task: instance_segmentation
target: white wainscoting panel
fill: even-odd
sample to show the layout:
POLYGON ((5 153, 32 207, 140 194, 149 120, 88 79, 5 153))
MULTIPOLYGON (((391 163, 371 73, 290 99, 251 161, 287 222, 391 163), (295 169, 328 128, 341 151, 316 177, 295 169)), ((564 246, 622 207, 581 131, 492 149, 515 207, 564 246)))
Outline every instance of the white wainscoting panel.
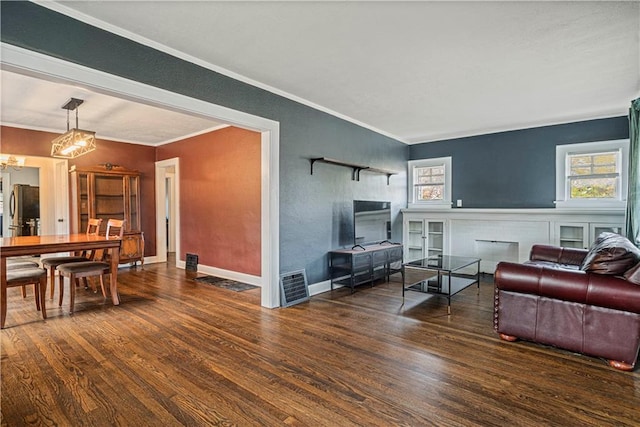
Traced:
MULTIPOLYGON (((490 242, 504 242, 501 249, 508 258, 517 262, 527 261, 531 247, 534 243, 550 244, 550 232, 549 222, 535 221, 527 221, 459 220, 450 220, 451 240, 451 255, 478 257, 482 259, 481 266, 481 272, 491 273, 495 272, 495 264, 501 259, 496 259, 496 253, 478 253, 477 241, 490 242), (509 249, 512 253, 506 253, 509 249)), ((480 249, 488 249, 488 246, 493 246, 493 251, 497 250, 497 243, 493 245, 480 245, 480 249)))

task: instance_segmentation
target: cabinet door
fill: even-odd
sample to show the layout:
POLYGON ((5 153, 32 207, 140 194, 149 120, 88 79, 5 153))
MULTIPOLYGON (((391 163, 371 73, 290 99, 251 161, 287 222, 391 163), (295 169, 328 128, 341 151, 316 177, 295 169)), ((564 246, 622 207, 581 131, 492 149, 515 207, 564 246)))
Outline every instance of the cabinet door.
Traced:
POLYGON ((619 234, 623 234, 624 230, 624 226, 622 224, 602 223, 590 223, 590 243, 593 243, 595 240, 601 233, 606 232, 619 234))
POLYGON ((426 234, 425 245, 426 243, 425 253, 429 256, 442 255, 444 250, 444 221, 428 221, 426 224, 427 236, 426 234))
POLYGON ((94 217, 103 220, 102 225, 102 231, 106 231, 106 224, 109 219, 118 219, 120 220, 127 219, 125 215, 125 193, 123 177, 118 175, 106 175, 94 174, 94 194, 95 212, 94 217))
POLYGON ((144 240, 142 234, 134 233, 136 234, 126 234, 123 236, 121 248, 120 253, 120 263, 131 262, 139 260, 142 261, 144 256, 144 240))
POLYGON ((446 235, 445 230, 446 228, 444 220, 409 219, 404 223, 405 231, 405 261, 409 262, 425 258, 431 256, 442 255, 445 250, 446 235))
POLYGON ((124 178, 127 180, 128 200, 128 214, 129 222, 127 225, 127 231, 140 231, 140 208, 139 189, 140 185, 138 176, 129 176, 124 178))
POLYGON ((404 227, 405 229, 405 260, 408 262, 418 260, 424 258, 425 222, 424 220, 406 220, 404 227))
POLYGON ((90 198, 89 191, 89 181, 88 174, 84 173, 77 174, 77 201, 78 211, 75 213, 78 215, 77 226, 77 230, 72 230, 79 233, 87 231, 88 221, 94 209, 91 203, 92 198, 90 198))
POLYGON ((556 243, 558 246, 572 248, 587 248, 589 245, 589 232, 587 223, 558 223, 556 226, 556 243))

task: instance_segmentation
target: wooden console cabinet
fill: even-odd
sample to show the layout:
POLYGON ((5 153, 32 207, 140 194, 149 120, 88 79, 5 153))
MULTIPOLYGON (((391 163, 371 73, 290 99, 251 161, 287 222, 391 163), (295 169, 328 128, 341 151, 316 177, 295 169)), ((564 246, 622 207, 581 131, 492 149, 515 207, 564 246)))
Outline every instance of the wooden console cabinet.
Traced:
POLYGON ((129 263, 144 262, 144 237, 141 230, 140 217, 140 172, 106 164, 108 165, 80 168, 74 166, 70 169, 71 183, 71 233, 81 233, 86 230, 88 218, 97 218, 103 220, 101 230, 104 234, 108 218, 125 220, 125 229, 120 254, 120 263, 129 263))

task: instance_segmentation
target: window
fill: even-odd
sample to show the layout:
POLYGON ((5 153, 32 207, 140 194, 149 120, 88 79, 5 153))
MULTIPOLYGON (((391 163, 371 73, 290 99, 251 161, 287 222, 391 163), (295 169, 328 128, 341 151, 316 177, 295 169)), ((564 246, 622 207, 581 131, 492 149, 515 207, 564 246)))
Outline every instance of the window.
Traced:
POLYGON ((567 207, 591 207, 624 208, 626 195, 627 184, 626 180, 628 159, 628 140, 618 140, 579 144, 562 145, 556 147, 556 206, 560 208, 567 207))
POLYGON ((428 207, 447 208, 451 208, 451 157, 410 161, 408 164, 409 190, 408 200, 410 208, 428 207))

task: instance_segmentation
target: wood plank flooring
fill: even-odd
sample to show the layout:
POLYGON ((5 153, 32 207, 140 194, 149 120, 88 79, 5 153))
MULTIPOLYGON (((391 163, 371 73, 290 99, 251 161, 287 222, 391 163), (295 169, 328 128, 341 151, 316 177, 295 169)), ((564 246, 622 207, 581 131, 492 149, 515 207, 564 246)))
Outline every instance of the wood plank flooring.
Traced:
POLYGON ((48 300, 48 319, 44 322, 35 311, 32 292, 23 300, 18 289, 10 289, 6 328, 1 333, 1 425, 94 426, 283 426, 640 426, 640 373, 613 371, 604 361, 530 343, 501 342, 493 330, 493 288, 491 276, 485 276, 479 292, 472 286, 453 298, 451 316, 446 316, 446 299, 410 292, 403 303, 398 279, 372 287, 362 286, 352 295, 347 288, 314 296, 310 302, 283 309, 260 308, 260 290, 235 292, 192 281, 184 271, 160 263, 121 271, 119 275, 121 305, 117 307, 90 291, 78 290, 75 313, 69 316, 67 298, 61 310, 56 302, 48 300))

